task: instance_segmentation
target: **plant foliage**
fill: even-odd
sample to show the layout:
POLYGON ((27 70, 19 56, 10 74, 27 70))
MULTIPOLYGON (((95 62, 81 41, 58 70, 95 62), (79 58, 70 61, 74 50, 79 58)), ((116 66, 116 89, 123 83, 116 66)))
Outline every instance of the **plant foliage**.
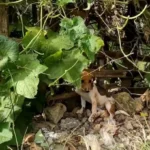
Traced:
MULTIPOLYGON (((27 31, 22 41, 23 51, 19 53, 19 49, 17 43, 3 36, 0 36, 0 67, 1 75, 0 73, 2 79, 0 83, 0 120, 2 124, 0 124, 0 131, 1 129, 0 139, 1 143, 5 143, 9 141, 15 141, 11 126, 16 120, 18 116, 21 112, 23 106, 28 99, 35 99, 37 95, 39 82, 44 79, 39 76, 41 75, 49 79, 49 86, 55 84, 58 79, 62 78, 66 81, 75 85, 78 86, 80 85, 80 74, 84 68, 86 68, 90 63, 94 61, 94 56, 100 49, 104 45, 103 40, 99 37, 95 35, 86 27, 82 18, 78 17, 71 18, 73 19, 66 18, 62 19, 60 24, 60 28, 59 32, 54 32, 51 30, 44 30, 37 27, 26 27, 27 31), (53 83, 50 82, 53 81, 53 83)), ((59 4, 62 5, 66 4, 65 0, 59 4)), ((15 130, 18 131, 18 129, 15 130)))

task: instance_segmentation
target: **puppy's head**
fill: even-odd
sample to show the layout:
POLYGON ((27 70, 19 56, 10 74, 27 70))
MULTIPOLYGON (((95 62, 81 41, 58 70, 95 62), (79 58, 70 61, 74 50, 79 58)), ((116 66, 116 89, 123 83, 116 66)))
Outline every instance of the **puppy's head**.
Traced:
POLYGON ((147 89, 144 94, 140 95, 142 96, 140 97, 143 102, 150 102, 150 90, 148 89, 147 89))
POLYGON ((92 74, 86 71, 83 71, 81 75, 82 75, 81 80, 81 89, 85 92, 90 92, 88 91, 92 90, 93 86, 94 78, 92 74))

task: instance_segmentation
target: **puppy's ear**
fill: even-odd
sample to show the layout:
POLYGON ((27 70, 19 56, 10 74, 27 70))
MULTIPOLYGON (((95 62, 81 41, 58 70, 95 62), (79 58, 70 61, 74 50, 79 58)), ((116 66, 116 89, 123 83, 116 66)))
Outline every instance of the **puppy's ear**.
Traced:
POLYGON ((93 76, 93 83, 96 84, 97 84, 97 78, 93 76))

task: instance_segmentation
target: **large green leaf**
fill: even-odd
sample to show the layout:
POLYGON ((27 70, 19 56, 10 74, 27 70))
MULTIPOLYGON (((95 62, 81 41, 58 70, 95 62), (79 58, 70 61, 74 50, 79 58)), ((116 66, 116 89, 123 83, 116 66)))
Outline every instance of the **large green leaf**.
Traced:
POLYGON ((100 49, 104 44, 103 40, 99 37, 92 34, 89 29, 85 26, 84 21, 81 17, 74 17, 73 19, 65 18, 62 20, 60 25, 61 27, 60 34, 64 35, 68 35, 72 41, 74 41, 75 45, 77 42, 77 45, 76 46, 82 50, 82 51, 86 53, 87 57, 92 61, 94 61, 95 55, 100 49))
MULTIPOLYGON (((48 31, 41 31, 39 35, 29 47, 32 49, 37 51, 41 53, 46 57, 52 54, 53 54, 59 50, 65 49, 67 50, 73 47, 74 45, 73 43, 67 35, 59 35, 59 34, 54 32, 50 30, 48 31)), ((23 42, 22 42, 25 48, 28 45, 32 39, 39 33, 40 29, 36 27, 31 27, 33 28, 27 28, 28 30, 24 38, 23 37, 23 42)))
POLYGON ((63 6, 69 3, 74 3, 76 1, 74 0, 57 0, 57 4, 60 6, 63 6))
POLYGON ((24 47, 28 46, 29 44, 30 43, 31 43, 29 47, 30 48, 34 50, 40 49, 41 44, 38 42, 44 40, 45 39, 44 34, 45 32, 39 29, 41 28, 37 27, 26 27, 27 31, 24 37, 23 38, 22 43, 24 47))
POLYGON ((24 97, 18 95, 12 92, 7 95, 5 96, 0 96, 0 122, 4 121, 8 121, 11 122, 15 120, 20 112, 21 112, 21 108, 23 104, 24 100, 24 97))
POLYGON ((74 49, 74 50, 67 52, 63 52, 63 53, 60 51, 56 53, 50 57, 46 59, 46 65, 50 68, 45 72, 50 75, 49 76, 50 79, 56 79, 60 77, 62 77, 67 81, 74 84, 79 85, 80 81, 80 73, 81 73, 83 69, 87 67, 89 62, 82 54, 79 49, 74 49))
POLYGON ((0 71, 8 62, 12 62, 16 61, 17 57, 18 57, 19 49, 18 43, 14 42, 16 41, 11 40, 4 36, 0 35, 0 71))
POLYGON ((39 83, 39 79, 38 76, 33 73, 31 73, 31 74, 27 76, 27 77, 22 80, 18 81, 16 85, 16 89, 17 93, 26 97, 27 98, 34 98, 34 97, 37 93, 37 87, 39 83))
POLYGON ((73 19, 65 18, 61 20, 60 27, 61 25, 60 33, 64 35, 65 34, 67 34, 70 38, 70 39, 74 41, 81 38, 86 34, 89 34, 89 30, 88 29, 85 25, 84 20, 80 17, 74 17, 73 19))
POLYGON ((85 52, 87 56, 90 60, 94 61, 95 55, 100 49, 100 48, 105 45, 104 44, 103 40, 99 37, 92 35, 87 35, 80 41, 79 42, 79 47, 82 47, 83 51, 85 52))
POLYGON ((9 125, 10 127, 9 123, 1 123, 0 126, 0 144, 1 144, 8 141, 12 139, 13 134, 12 133, 9 129, 9 125))
POLYGON ((12 76, 14 85, 16 85, 16 92, 21 95, 26 97, 27 98, 34 98, 34 97, 37 93, 38 86, 39 82, 39 74, 43 73, 47 68, 46 66, 40 64, 39 60, 35 57, 37 57, 36 55, 28 54, 23 54, 22 56, 21 54, 17 62, 17 69, 14 70, 12 76))

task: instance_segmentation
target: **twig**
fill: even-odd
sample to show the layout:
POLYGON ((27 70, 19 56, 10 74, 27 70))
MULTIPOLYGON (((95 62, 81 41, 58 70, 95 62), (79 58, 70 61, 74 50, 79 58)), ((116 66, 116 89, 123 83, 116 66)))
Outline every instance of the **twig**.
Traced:
POLYGON ((0 3, 0 5, 8 5, 17 4, 21 2, 23 2, 23 0, 19 0, 17 1, 5 3, 0 3))
POLYGON ((23 143, 24 141, 23 140, 24 139, 28 129, 28 125, 24 133, 24 135, 22 141, 21 148, 21 150, 23 150, 23 143))
POLYGON ((118 15, 124 19, 129 19, 130 20, 135 19, 142 15, 147 8, 148 6, 146 4, 144 8, 138 15, 131 17, 128 16, 128 17, 122 15, 118 15))

